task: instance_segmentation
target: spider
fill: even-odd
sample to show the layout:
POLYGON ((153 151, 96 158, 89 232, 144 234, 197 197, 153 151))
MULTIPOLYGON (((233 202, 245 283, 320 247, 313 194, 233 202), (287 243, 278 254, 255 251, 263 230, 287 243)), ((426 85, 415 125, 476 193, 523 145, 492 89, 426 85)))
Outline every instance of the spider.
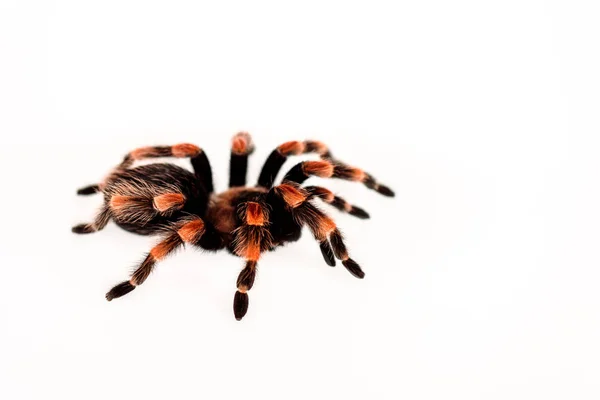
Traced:
POLYGON ((239 274, 233 305, 234 316, 239 321, 246 315, 249 303, 248 292, 254 284, 259 259, 262 253, 298 240, 303 226, 307 226, 318 243, 326 264, 334 267, 338 258, 353 276, 362 279, 365 275, 362 269, 349 255, 340 232, 333 220, 314 204, 317 198, 344 212, 363 219, 370 218, 364 210, 347 202, 324 187, 302 185, 309 177, 334 178, 360 182, 383 195, 393 197, 393 191, 375 180, 371 175, 360 169, 351 167, 333 158, 326 145, 317 141, 292 141, 281 144, 270 154, 262 168, 257 186, 246 186, 246 175, 249 155, 255 150, 249 133, 241 132, 232 137, 229 189, 221 193, 214 193, 212 173, 208 157, 198 146, 186 143, 169 146, 143 147, 129 152, 120 164, 100 183, 79 189, 78 195, 88 195, 100 192, 104 195, 103 205, 92 223, 80 224, 73 227, 72 232, 79 234, 92 233, 103 229, 111 219, 119 226, 130 232, 143 235, 161 235, 161 240, 149 252, 128 280, 113 287, 106 295, 108 302, 132 291, 146 280, 158 262, 186 243, 210 251, 227 250, 245 260, 245 266, 239 274), (297 164, 286 173, 281 184, 274 185, 275 178, 288 157, 313 152, 320 156, 320 161, 304 161, 297 164), (194 173, 171 163, 157 163, 132 167, 135 161, 162 157, 190 158, 194 173))

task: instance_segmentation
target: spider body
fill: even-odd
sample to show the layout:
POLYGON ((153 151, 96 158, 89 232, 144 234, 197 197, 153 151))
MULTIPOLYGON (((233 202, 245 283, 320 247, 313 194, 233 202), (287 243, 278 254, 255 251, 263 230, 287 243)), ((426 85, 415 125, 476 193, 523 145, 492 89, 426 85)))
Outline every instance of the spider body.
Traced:
POLYGON ((226 249, 236 256, 244 258, 246 263, 238 278, 234 304, 234 316, 239 320, 246 314, 248 306, 248 292, 254 283, 257 263, 262 253, 300 239, 303 227, 307 226, 317 241, 326 263, 332 267, 338 258, 352 275, 363 279, 364 273, 357 263, 350 258, 342 237, 333 220, 314 204, 318 198, 342 211, 361 218, 369 218, 365 211, 348 203, 323 187, 312 186, 302 187, 303 182, 311 176, 358 181, 386 196, 393 196, 393 191, 377 182, 371 175, 333 159, 327 147, 319 142, 312 141, 284 143, 273 151, 263 167, 256 187, 245 187, 248 157, 253 151, 252 141, 248 133, 239 133, 233 137, 230 164, 230 189, 220 193, 214 193, 211 168, 207 156, 199 147, 189 144, 140 148, 128 153, 123 160, 101 183, 80 189, 77 194, 85 195, 101 192, 104 196, 103 206, 92 223, 82 224, 73 227, 73 232, 81 234, 99 231, 111 220, 127 231, 143 235, 161 235, 161 241, 154 246, 128 280, 117 285, 105 295, 109 301, 129 293, 146 280, 158 262, 185 244, 211 251, 226 249), (285 176, 281 184, 274 185, 275 178, 288 156, 316 152, 322 161, 304 161, 293 167, 285 176), (133 167, 134 161, 161 157, 182 157, 190 159, 194 173, 173 164, 157 163, 133 167))

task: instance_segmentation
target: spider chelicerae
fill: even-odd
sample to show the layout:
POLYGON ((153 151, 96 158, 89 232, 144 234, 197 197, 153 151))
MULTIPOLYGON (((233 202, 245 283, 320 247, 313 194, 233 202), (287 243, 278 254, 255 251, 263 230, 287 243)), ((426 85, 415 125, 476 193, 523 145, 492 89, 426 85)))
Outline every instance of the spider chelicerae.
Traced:
POLYGON ((230 163, 230 189, 221 193, 214 193, 212 173, 209 161, 205 153, 195 144, 182 144, 139 148, 127 154, 124 159, 101 183, 81 188, 77 193, 83 196, 101 192, 105 200, 93 223, 80 224, 72 228, 73 233, 86 234, 102 230, 111 219, 119 226, 131 232, 143 235, 161 235, 161 240, 150 251, 128 280, 113 287, 106 295, 108 302, 132 291, 146 280, 157 263, 186 243, 210 251, 217 251, 225 248, 235 255, 245 259, 245 266, 238 276, 233 308, 236 320, 241 320, 247 312, 249 300, 247 292, 252 288, 255 279, 258 261, 262 253, 300 238, 302 228, 305 224, 318 242, 326 264, 335 267, 337 257, 352 275, 362 279, 365 275, 360 267, 349 255, 340 232, 333 220, 313 204, 316 197, 343 212, 365 219, 370 217, 363 209, 352 205, 322 186, 301 186, 310 177, 335 178, 360 182, 383 195, 393 197, 393 191, 375 180, 371 175, 358 168, 351 167, 333 158, 326 145, 317 141, 291 141, 278 146, 266 160, 256 186, 246 187, 247 159, 254 149, 250 134, 241 132, 233 136, 230 163), (288 157, 308 153, 317 153, 322 160, 300 162, 288 171, 280 185, 274 185, 275 178, 288 157), (190 158, 194 173, 170 163, 157 163, 133 167, 134 161, 162 157, 190 158))

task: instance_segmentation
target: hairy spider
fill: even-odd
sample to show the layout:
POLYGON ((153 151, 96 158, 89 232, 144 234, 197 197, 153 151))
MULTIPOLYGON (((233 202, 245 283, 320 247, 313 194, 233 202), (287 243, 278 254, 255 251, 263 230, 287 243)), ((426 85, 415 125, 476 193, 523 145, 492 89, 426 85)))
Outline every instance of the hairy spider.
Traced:
POLYGON ((161 241, 153 247, 128 280, 113 287, 105 296, 108 301, 131 292, 148 278, 157 261, 161 260, 186 243, 212 252, 225 248, 235 255, 245 259, 245 268, 239 273, 233 307, 235 318, 241 321, 248 309, 248 292, 252 287, 255 279, 257 262, 263 252, 299 239, 303 225, 308 226, 319 245, 326 263, 334 267, 337 257, 353 276, 363 279, 364 273, 358 264, 350 258, 341 234, 333 220, 314 205, 313 199, 318 198, 342 211, 363 219, 370 217, 365 211, 336 196, 328 189, 317 186, 300 186, 308 177, 336 178, 360 182, 383 195, 393 197, 394 192, 360 169, 350 167, 334 159, 326 146, 318 141, 290 141, 279 146, 270 154, 261 171, 257 186, 245 187, 248 158, 254 149, 250 134, 242 132, 233 136, 230 163, 230 189, 221 193, 214 193, 212 174, 208 158, 200 148, 191 144, 139 148, 127 154, 122 162, 101 183, 81 188, 77 193, 84 196, 102 191, 105 200, 94 222, 75 226, 72 231, 79 234, 91 233, 103 229, 111 219, 119 226, 131 232, 143 235, 161 235, 161 241), (274 186, 275 178, 288 156, 315 152, 322 160, 300 162, 288 171, 281 184, 274 186), (160 157, 190 158, 194 173, 173 164, 157 163, 133 167, 134 161, 160 157))

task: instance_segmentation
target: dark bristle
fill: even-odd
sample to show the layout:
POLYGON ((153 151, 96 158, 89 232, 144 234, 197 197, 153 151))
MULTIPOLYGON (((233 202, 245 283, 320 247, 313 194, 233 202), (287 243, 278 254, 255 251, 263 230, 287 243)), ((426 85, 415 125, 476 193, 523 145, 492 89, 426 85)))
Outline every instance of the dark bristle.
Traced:
POLYGON ((89 224, 80 224, 73 227, 72 228, 72 232, 78 234, 87 234, 95 232, 95 229, 89 224))
POLYGON ((248 293, 242 293, 237 290, 234 299, 234 303, 233 307, 236 320, 240 321, 246 314, 248 309, 249 302, 248 293))
POLYGON ((330 240, 335 256, 339 259, 343 259, 347 257, 348 253, 345 245, 343 241, 343 237, 338 229, 335 229, 330 235, 330 240))
POLYGON ((212 193, 214 189, 213 184, 212 170, 208 159, 205 152, 203 151, 197 155, 189 159, 194 170, 194 174, 199 181, 203 183, 207 193, 212 193))
POLYGON ((309 140, 308 140, 304 142, 306 147, 304 153, 318 153, 318 152, 323 144, 317 141, 309 140))
POLYGON ((342 261, 342 263, 351 274, 357 278, 362 279, 364 278, 365 274, 360 267, 355 261, 351 259, 346 259, 348 260, 342 261))
POLYGON ((376 180, 370 174, 366 174, 366 175, 365 179, 363 183, 369 188, 374 189, 377 184, 376 180))
POLYGON ((287 159, 287 158, 279 153, 277 149, 270 154, 262 168, 258 182, 258 185, 267 188, 271 188, 279 171, 287 159))
POLYGON ((247 290, 251 289, 254 283, 256 275, 256 261, 248 261, 246 266, 240 273, 237 280, 237 288, 243 287, 247 290))
POLYGON ((155 258, 149 254, 144 260, 141 264, 133 273, 131 277, 131 281, 136 283, 136 285, 140 285, 146 280, 153 270, 156 263, 155 258))
POLYGON ((334 173, 333 175, 334 177, 346 180, 351 180, 353 173, 354 168, 350 167, 339 162, 335 165, 334 173))
POLYGON ((245 186, 246 182, 246 178, 248 163, 248 157, 249 153, 241 155, 236 154, 232 153, 230 159, 230 176, 229 187, 236 187, 245 186))
POLYGON ((206 226, 205 231, 198 241, 198 242, 193 244, 200 246, 204 250, 215 251, 222 249, 224 244, 221 235, 211 226, 206 226))
POLYGON ((395 193, 388 187, 384 185, 379 184, 376 189, 377 192, 385 196, 390 197, 395 197, 395 193))
POLYGON ((356 206, 352 206, 351 210, 348 213, 359 218, 364 219, 369 219, 370 217, 370 215, 364 210, 363 209, 356 206))
POLYGON ((292 167, 284 177, 283 181, 289 181, 293 182, 302 183, 309 178, 303 170, 303 163, 299 163, 292 167))
POLYGON ((91 185, 79 189, 77 192, 78 195, 90 195, 96 193, 100 191, 100 189, 98 185, 91 185))
POLYGON ((339 197, 335 196, 331 204, 332 205, 338 209, 342 211, 346 210, 345 209, 346 201, 344 200, 339 197))
POLYGON ((128 280, 117 285, 110 290, 106 295, 106 300, 110 301, 115 298, 118 298, 123 296, 134 290, 135 288, 128 280))
POLYGON ((153 152, 152 157, 168 157, 173 156, 172 151, 172 147, 170 146, 156 146, 154 147, 153 148, 153 152))
POLYGON ((320 242, 320 247, 323 257, 325 261, 329 266, 333 267, 336 265, 336 261, 331 246, 327 240, 323 240, 325 241, 320 242))

